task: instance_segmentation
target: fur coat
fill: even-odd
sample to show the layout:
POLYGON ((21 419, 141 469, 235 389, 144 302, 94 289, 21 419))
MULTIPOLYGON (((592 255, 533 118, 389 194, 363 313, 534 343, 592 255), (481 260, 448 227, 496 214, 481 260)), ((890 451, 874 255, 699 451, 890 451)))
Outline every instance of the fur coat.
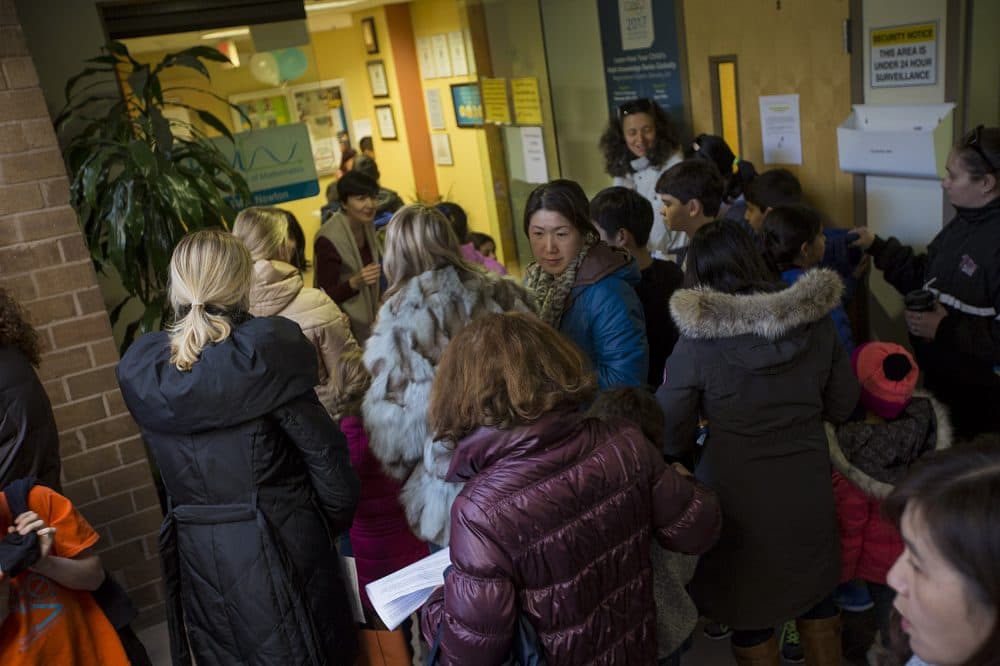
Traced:
POLYGON ((411 280, 383 304, 365 348, 364 362, 372 376, 372 384, 363 402, 363 418, 370 435, 370 447, 389 475, 404 482, 400 498, 414 533, 420 538, 444 546, 448 541, 451 506, 463 485, 444 481, 453 452, 442 443, 434 441, 426 421, 430 392, 437 365, 447 344, 465 325, 485 314, 512 311, 530 312, 534 310, 528 292, 513 280, 486 273, 463 281, 451 266, 422 273, 411 280))
POLYGON ((843 286, 837 273, 816 269, 781 291, 736 296, 703 288, 678 290, 670 303, 681 337, 666 364, 665 381, 656 394, 665 415, 667 453, 681 456, 695 447, 699 415, 708 420, 708 433, 694 474, 719 494, 723 513, 722 535, 716 547, 701 558, 689 590, 702 614, 739 629, 761 629, 797 617, 826 597, 840 580, 838 537, 824 420, 840 423, 850 417, 860 390, 829 314, 840 301, 843 286))

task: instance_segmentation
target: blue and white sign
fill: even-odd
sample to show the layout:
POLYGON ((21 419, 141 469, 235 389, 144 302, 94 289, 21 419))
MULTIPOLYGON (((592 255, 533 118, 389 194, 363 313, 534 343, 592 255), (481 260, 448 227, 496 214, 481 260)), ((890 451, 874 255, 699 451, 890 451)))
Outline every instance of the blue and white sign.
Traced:
POLYGON ((275 205, 293 200, 319 195, 319 186, 307 125, 298 123, 254 130, 235 134, 235 145, 222 136, 213 139, 234 168, 243 175, 252 193, 252 205, 275 205))
POLYGON ((609 110, 613 115, 621 104, 640 98, 654 99, 680 127, 685 124, 685 106, 674 0, 597 0, 609 110))

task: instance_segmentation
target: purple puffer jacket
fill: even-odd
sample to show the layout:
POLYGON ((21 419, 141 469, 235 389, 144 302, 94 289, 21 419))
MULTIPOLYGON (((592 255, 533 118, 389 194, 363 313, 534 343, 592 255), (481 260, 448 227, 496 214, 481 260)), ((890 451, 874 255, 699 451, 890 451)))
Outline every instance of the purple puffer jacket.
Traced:
POLYGON ((370 451, 367 433, 359 416, 342 417, 339 425, 347 441, 351 463, 361 482, 360 499, 349 534, 352 549, 356 564, 361 598, 365 607, 371 607, 365 588, 366 584, 385 576, 429 555, 429 546, 412 534, 399 501, 400 484, 384 474, 378 461, 370 451))
POLYGON ((657 654, 650 548, 653 535, 668 549, 694 554, 705 552, 717 540, 721 517, 714 493, 668 468, 638 430, 623 421, 605 423, 565 409, 548 414, 532 425, 505 430, 480 428, 458 444, 447 479, 466 484, 451 509, 451 567, 444 582, 424 607, 421 630, 431 643, 442 620, 440 663, 485 666, 502 662, 508 656, 519 611, 523 612, 538 634, 548 664, 654 664, 657 654))

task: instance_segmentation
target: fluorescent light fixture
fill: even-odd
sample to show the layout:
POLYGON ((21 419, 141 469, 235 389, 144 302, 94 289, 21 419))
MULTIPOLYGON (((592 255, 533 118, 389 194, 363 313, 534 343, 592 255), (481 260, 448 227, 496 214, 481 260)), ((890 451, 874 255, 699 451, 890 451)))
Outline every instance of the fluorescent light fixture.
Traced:
POLYGON ((221 39, 233 37, 249 35, 250 31, 248 27, 243 27, 241 28, 237 28, 211 32, 201 35, 200 39, 204 40, 221 39))
POLYGON ((358 4, 364 0, 336 0, 327 2, 309 3, 305 4, 305 11, 318 11, 332 9, 338 9, 347 7, 358 4))

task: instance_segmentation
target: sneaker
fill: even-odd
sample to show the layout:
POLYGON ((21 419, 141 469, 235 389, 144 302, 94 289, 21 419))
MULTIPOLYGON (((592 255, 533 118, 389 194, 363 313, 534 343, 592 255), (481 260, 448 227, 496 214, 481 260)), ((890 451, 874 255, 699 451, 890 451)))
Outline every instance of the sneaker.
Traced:
POLYGON ((849 581, 842 584, 838 585, 833 594, 833 601, 841 610, 851 612, 861 612, 866 611, 874 607, 874 603, 869 593, 867 586, 861 581, 849 581))
POLYGON ((804 651, 801 645, 799 634, 795 620, 790 620, 785 622, 782 628, 780 640, 782 658, 787 662, 796 663, 802 663, 805 661, 804 656, 804 651))
POLYGON ((729 637, 732 633, 731 627, 727 625, 715 622, 708 622, 704 627, 703 632, 706 638, 713 640, 721 640, 729 637))

